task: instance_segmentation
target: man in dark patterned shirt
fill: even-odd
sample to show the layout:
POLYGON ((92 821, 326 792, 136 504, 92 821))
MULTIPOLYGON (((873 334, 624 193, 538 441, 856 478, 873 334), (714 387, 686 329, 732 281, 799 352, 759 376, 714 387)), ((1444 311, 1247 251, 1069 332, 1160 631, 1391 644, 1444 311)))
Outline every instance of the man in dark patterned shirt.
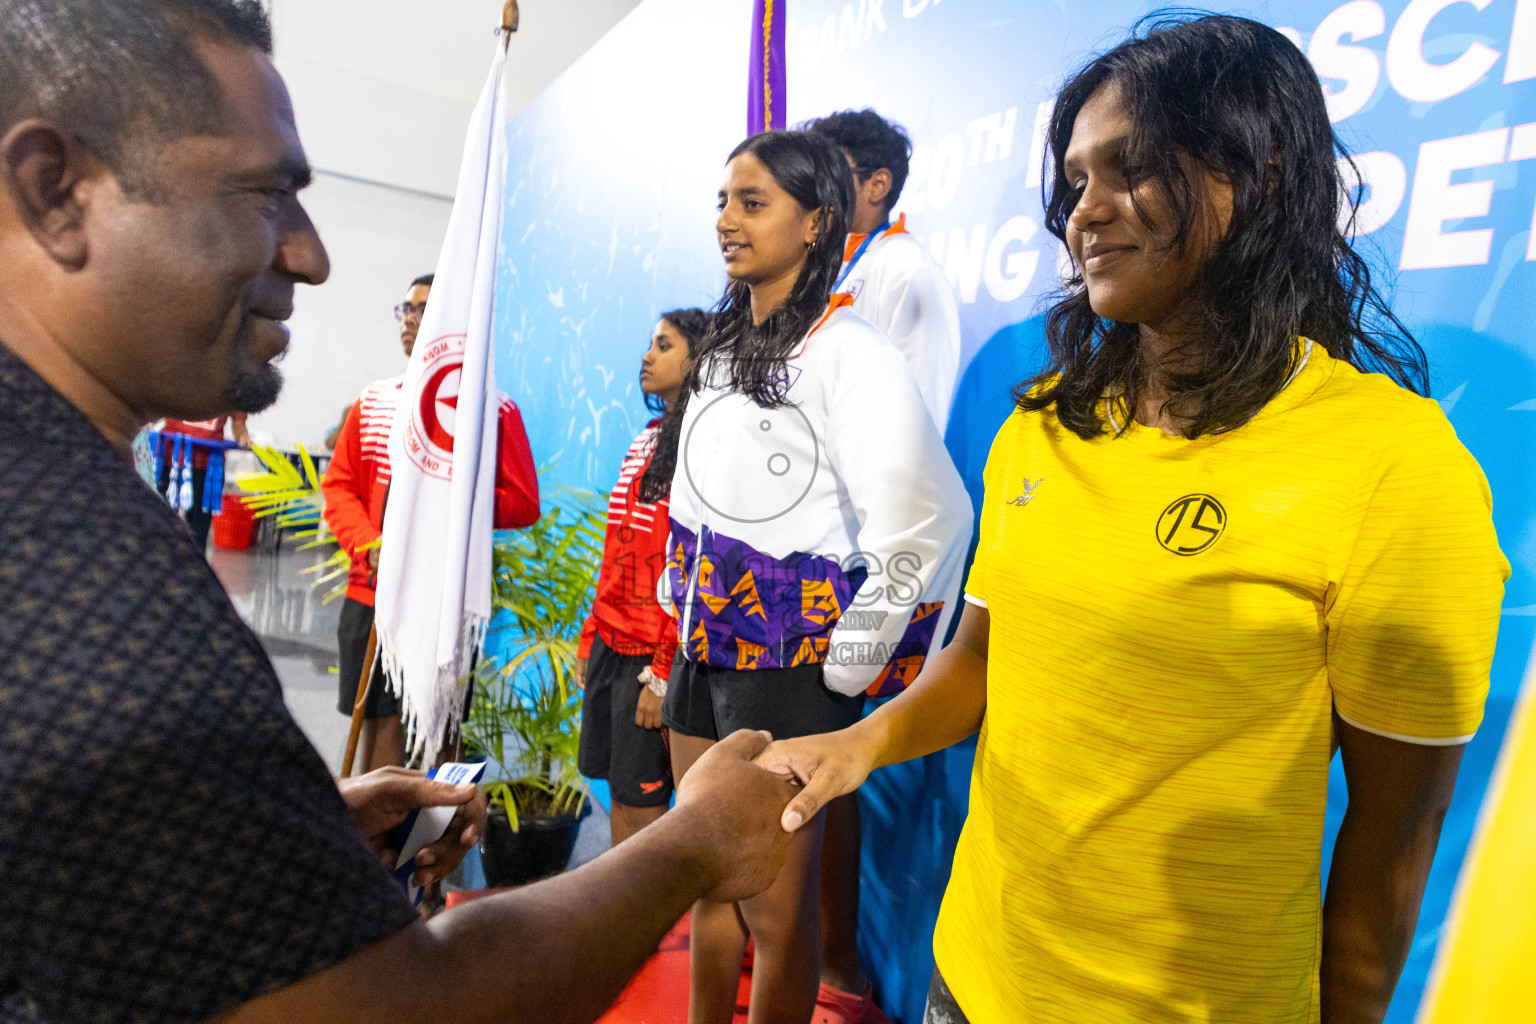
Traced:
POLYGON ((749 762, 766 740, 745 732, 718 746, 680 786, 677 811, 617 851, 563 877, 418 922, 380 862, 380 839, 416 805, 458 805, 448 836, 416 861, 422 875, 441 876, 484 827, 484 798, 395 768, 338 788, 288 714, 269 662, 174 514, 134 473, 128 447, 143 423, 162 416, 196 420, 269 406, 282 382, 271 363, 286 347, 295 284, 320 284, 330 272, 325 251, 297 196, 309 174, 282 82, 270 60, 270 27, 255 0, 0 0, 0 483, 0 1022, 192 1022, 593 1020, 695 898, 738 899, 767 887, 786 853, 778 821, 789 786, 749 762))

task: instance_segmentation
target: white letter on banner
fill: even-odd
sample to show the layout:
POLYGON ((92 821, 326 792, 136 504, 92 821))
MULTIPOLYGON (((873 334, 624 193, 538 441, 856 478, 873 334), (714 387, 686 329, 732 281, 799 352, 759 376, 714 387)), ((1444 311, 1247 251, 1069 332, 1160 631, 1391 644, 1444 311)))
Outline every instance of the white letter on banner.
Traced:
POLYGON ((1025 188, 1037 188, 1041 186, 1048 141, 1047 136, 1054 106, 1054 100, 1048 100, 1038 105, 1032 138, 1025 184, 1025 188))
POLYGON ((935 147, 928 170, 929 180, 927 192, 928 201, 932 209, 943 209, 954 199, 958 191, 964 168, 965 150, 962 137, 957 133, 947 136, 935 147))
POLYGON ((1346 184, 1345 202, 1340 212, 1339 230, 1349 237, 1357 237, 1374 232, 1390 221, 1400 207, 1407 189, 1407 174, 1403 163, 1395 154, 1384 151, 1354 154, 1353 162, 1359 173, 1359 182, 1354 182, 1349 160, 1344 158, 1338 160, 1339 171, 1346 184), (1357 206, 1353 206, 1352 184, 1368 190, 1357 206))
POLYGON ((921 213, 926 202, 926 184, 928 172, 931 165, 931 151, 928 146, 915 143, 909 163, 909 174, 904 186, 901 202, 903 211, 914 214, 921 213))
POLYGON ((981 163, 984 145, 989 134, 1001 132, 1003 119, 1001 113, 995 113, 970 121, 967 126, 967 133, 970 138, 970 146, 968 166, 975 168, 981 163))
POLYGON ((983 163, 989 163, 1008 159, 1011 155, 1012 144, 1017 122, 1017 107, 991 114, 968 122, 967 129, 971 142, 968 166, 975 167, 983 163))
MULTIPOLYGON (((1536 122, 1514 127, 1511 131, 1509 161, 1536 159, 1536 122)), ((1533 211, 1532 225, 1525 260, 1536 260, 1536 211, 1533 211)))
POLYGON ((837 33, 835 16, 828 13, 822 26, 818 48, 818 54, 822 56, 834 56, 837 51, 837 33))
POLYGON ((1020 215, 1005 222, 988 247, 985 265, 985 283, 992 298, 1001 303, 1013 302, 1023 296, 1028 289, 1038 266, 1040 255, 1038 250, 1021 251, 1005 253, 1010 244, 1026 245, 1038 230, 1038 225, 1030 217, 1020 215))
POLYGON ((989 163, 999 160, 1006 160, 1010 158, 1017 122, 1017 107, 1010 107, 1003 113, 1001 129, 990 136, 987 145, 984 161, 989 163))
POLYGON ((883 11, 884 0, 869 0, 869 5, 865 17, 863 38, 867 41, 874 33, 877 24, 879 33, 885 33, 888 28, 883 11))
POLYGON ((1340 40, 1347 36, 1355 43, 1381 35, 1385 30, 1385 15, 1381 6, 1373 0, 1353 0, 1327 15, 1314 33, 1307 54, 1320 78, 1341 79, 1345 85, 1336 91, 1324 85, 1329 121, 1338 122, 1361 110, 1373 95, 1380 76, 1380 64, 1376 53, 1364 46, 1346 45, 1340 40))
POLYGON ((1489 211, 1493 189, 1492 180, 1477 180, 1453 185, 1449 180, 1453 171, 1502 163, 1510 129, 1503 128, 1421 143, 1399 269, 1424 269, 1487 264, 1489 258, 1493 229, 1442 232, 1444 220, 1485 217, 1489 211))
POLYGON ((868 0, 859 0, 857 7, 851 2, 843 7, 838 38, 838 53, 851 46, 856 46, 861 43, 865 10, 868 0))
POLYGON ((1514 16, 1504 79, 1505 84, 1536 78, 1536 0, 1518 0, 1514 16))
POLYGON ((1422 51, 1424 35, 1432 19, 1443 10, 1460 3, 1469 4, 1481 12, 1491 0, 1412 0, 1399 19, 1390 37, 1386 53, 1386 65, 1389 78, 1396 91, 1407 100, 1418 102, 1436 102, 1456 95, 1476 83, 1499 58, 1500 53, 1479 42, 1473 42, 1457 59, 1445 64, 1433 64, 1426 60, 1422 51))
POLYGON ((968 241, 963 228, 955 228, 951 230, 946 248, 945 273, 964 304, 975 303, 981 279, 986 251, 987 224, 975 224, 968 241))
POLYGON ((928 4, 928 0, 903 0, 903 16, 908 19, 913 18, 922 13, 928 4))

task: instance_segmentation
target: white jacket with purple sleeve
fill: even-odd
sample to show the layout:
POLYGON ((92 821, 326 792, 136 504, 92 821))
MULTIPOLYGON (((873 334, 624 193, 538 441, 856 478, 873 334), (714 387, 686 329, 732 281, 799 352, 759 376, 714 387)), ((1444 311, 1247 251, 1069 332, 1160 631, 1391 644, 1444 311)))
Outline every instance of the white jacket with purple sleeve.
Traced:
POLYGON ((846 307, 850 299, 841 295, 788 361, 787 406, 767 410, 724 386, 721 371, 704 367, 705 384, 686 409, 672 497, 668 565, 660 596, 679 618, 679 640, 686 659, 739 671, 823 663, 825 684, 836 693, 886 695, 898 692, 915 677, 931 646, 942 642, 955 609, 973 520, 969 499, 902 356, 880 331, 846 307))

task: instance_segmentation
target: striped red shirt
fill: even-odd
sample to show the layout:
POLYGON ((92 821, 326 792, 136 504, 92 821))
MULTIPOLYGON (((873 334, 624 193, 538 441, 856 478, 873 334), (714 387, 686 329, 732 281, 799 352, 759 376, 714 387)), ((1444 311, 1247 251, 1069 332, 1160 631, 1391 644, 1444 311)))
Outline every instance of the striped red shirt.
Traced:
POLYGON ((601 635, 608 648, 621 655, 652 657, 652 670, 665 679, 676 647, 676 623, 657 601, 657 583, 666 566, 666 543, 669 531, 669 499, 650 504, 639 500, 639 486, 652 457, 660 420, 653 420, 635 439, 622 462, 619 477, 610 496, 604 554, 592 612, 582 632, 577 656, 588 658, 594 636, 601 635))
MULTIPOLYGON (((375 382, 364 389, 345 421, 323 483, 326 504, 325 519, 342 546, 353 557, 346 596, 370 606, 374 605, 375 581, 364 547, 381 537, 382 520, 391 474, 388 445, 404 375, 375 382)), ((537 476, 520 412, 507 396, 501 395, 494 519, 495 529, 526 527, 538 520, 540 514, 537 476)))

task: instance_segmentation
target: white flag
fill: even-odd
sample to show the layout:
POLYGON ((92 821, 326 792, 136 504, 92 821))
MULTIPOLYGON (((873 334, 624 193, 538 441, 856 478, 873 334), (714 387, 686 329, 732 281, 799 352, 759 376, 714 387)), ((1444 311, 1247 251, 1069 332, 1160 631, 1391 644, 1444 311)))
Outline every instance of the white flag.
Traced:
POLYGON ((379 655, 389 686, 401 697, 410 753, 432 763, 445 740, 457 732, 464 691, 460 684, 469 671, 491 615, 492 534, 499 409, 491 341, 497 256, 501 229, 505 166, 502 81, 505 52, 498 42, 496 61, 471 121, 457 193, 429 302, 405 377, 389 443, 392 482, 384 518, 376 600, 379 655))

